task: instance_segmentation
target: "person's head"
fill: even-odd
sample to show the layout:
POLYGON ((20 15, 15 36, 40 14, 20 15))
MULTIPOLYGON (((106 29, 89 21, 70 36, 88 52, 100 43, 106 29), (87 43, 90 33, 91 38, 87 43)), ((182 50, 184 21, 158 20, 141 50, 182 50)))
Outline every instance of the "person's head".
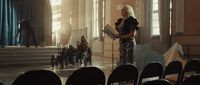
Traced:
POLYGON ((86 38, 83 36, 81 36, 81 39, 86 38))
POLYGON ((81 36, 81 42, 85 41, 85 37, 83 36, 81 36))
POLYGON ((124 5, 124 6, 121 11, 121 15, 123 18, 134 17, 135 19, 135 16, 133 8, 129 5, 124 5))
POLYGON ((83 36, 82 34, 81 38, 85 38, 84 34, 83 36))

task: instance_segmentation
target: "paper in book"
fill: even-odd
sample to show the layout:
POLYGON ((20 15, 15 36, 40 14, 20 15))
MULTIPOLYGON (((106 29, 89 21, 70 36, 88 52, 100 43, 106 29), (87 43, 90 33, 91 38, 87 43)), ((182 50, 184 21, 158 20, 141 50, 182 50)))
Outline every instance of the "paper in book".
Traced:
POLYGON ((112 28, 108 23, 104 28, 103 32, 107 34, 107 35, 113 39, 114 39, 117 34, 117 32, 113 29, 112 28))

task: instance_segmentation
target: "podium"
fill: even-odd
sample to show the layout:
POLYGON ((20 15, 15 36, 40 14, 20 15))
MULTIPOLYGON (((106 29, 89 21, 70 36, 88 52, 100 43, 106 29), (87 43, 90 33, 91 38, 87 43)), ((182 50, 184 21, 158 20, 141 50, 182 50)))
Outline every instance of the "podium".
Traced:
POLYGON ((112 39, 112 71, 114 68, 114 40, 116 39, 112 39))
POLYGON ((115 31, 111 28, 111 26, 107 24, 104 28, 105 29, 101 31, 108 35, 109 38, 112 39, 112 71, 114 68, 114 44, 115 36, 117 35, 115 31))
POLYGON ((114 38, 110 38, 110 37, 108 38, 112 40, 111 47, 111 52, 112 50, 111 57, 111 62, 112 66, 111 64, 112 70, 113 72, 114 66, 114 43, 115 39, 114 38))

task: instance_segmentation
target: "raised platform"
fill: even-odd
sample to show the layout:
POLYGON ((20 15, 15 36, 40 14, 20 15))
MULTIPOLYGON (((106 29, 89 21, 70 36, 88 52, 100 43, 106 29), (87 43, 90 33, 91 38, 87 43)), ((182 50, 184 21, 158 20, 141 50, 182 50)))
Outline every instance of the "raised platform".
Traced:
POLYGON ((7 46, 3 48, 0 48, 0 67, 11 67, 15 66, 14 67, 18 66, 22 67, 20 66, 37 66, 48 65, 50 66, 51 59, 51 55, 54 55, 58 53, 58 48, 55 46, 38 47, 37 48, 33 46, 29 47, 17 46, 7 46))

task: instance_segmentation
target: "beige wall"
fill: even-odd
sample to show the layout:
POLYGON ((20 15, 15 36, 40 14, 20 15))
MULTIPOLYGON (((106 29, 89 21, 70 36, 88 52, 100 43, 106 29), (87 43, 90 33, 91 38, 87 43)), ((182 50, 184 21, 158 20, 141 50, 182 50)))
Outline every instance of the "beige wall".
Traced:
POLYGON ((173 33, 172 38, 172 42, 178 42, 182 44, 182 45, 191 45, 187 47, 185 46, 184 47, 184 51, 187 55, 189 52, 189 55, 200 55, 200 46, 197 45, 200 45, 200 18, 199 14, 200 16, 200 9, 199 11, 200 5, 199 6, 200 1, 198 0, 185 0, 184 5, 185 6, 184 9, 184 31, 183 33, 178 35, 179 34, 174 34, 174 32, 173 32, 175 29, 176 28, 172 28, 172 33, 173 33))
POLYGON ((200 9, 199 11, 200 5, 199 6, 200 0, 185 0, 185 17, 184 17, 185 19, 184 24, 185 22, 184 29, 184 34, 200 34, 200 28, 199 30, 200 26, 200 9))

